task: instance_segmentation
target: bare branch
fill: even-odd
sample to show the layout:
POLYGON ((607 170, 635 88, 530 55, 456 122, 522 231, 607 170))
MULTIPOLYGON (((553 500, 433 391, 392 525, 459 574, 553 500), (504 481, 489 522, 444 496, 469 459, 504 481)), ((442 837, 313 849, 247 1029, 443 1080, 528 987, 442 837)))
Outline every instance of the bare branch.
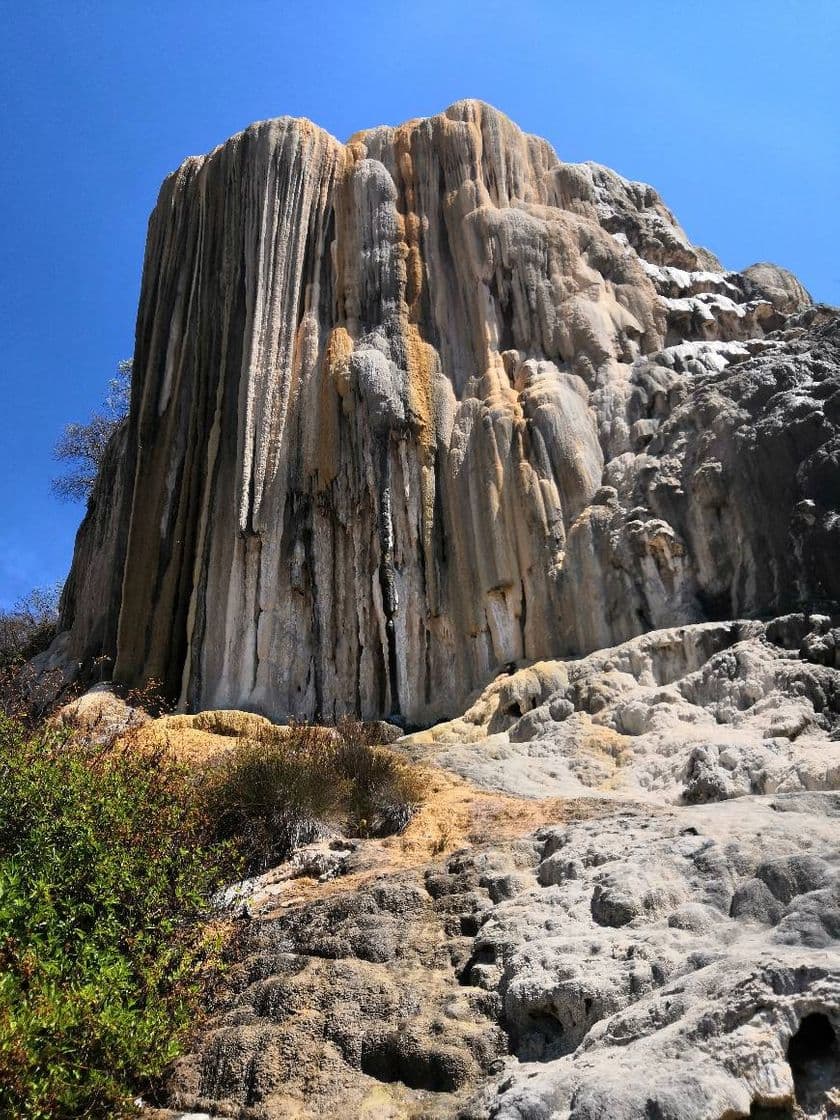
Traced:
POLYGON ((104 411, 96 411, 86 424, 74 423, 67 424, 54 447, 54 458, 72 465, 52 481, 51 488, 54 494, 63 500, 80 501, 88 498, 94 486, 108 443, 129 412, 133 359, 119 361, 116 376, 110 380, 104 411))

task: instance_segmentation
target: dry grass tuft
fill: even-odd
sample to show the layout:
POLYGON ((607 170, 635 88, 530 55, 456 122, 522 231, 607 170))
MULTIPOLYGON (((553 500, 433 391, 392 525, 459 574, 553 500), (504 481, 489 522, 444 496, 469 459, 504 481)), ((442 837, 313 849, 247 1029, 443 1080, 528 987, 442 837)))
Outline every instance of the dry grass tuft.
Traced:
POLYGON ((424 774, 375 741, 380 733, 376 726, 345 718, 335 729, 306 724, 295 724, 283 729, 252 725, 250 735, 238 737, 232 749, 216 755, 207 762, 206 801, 220 839, 234 839, 246 857, 251 873, 287 859, 294 849, 336 829, 352 837, 380 837, 402 832, 426 795, 424 774))

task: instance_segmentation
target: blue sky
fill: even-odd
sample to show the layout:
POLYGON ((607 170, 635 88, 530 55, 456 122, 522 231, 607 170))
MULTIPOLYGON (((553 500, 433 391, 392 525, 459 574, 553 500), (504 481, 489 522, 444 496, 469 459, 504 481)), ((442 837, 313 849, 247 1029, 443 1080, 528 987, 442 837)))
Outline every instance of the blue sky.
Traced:
POLYGON ((656 186, 694 240, 712 248, 731 269, 769 258, 794 270, 816 298, 840 305, 840 127, 840 5, 834 0, 635 1, 496 0, 287 3, 267 0, 158 0, 105 2, 0 0, 0 215, 0 513, 0 607, 32 588, 64 578, 83 507, 58 503, 49 493, 52 446, 64 423, 87 416, 101 400, 117 360, 130 356, 147 218, 162 178, 187 155, 208 150, 253 120, 284 114, 308 116, 343 140, 360 128, 431 114, 465 96, 493 102, 526 129, 547 136, 563 160, 593 159, 656 186))

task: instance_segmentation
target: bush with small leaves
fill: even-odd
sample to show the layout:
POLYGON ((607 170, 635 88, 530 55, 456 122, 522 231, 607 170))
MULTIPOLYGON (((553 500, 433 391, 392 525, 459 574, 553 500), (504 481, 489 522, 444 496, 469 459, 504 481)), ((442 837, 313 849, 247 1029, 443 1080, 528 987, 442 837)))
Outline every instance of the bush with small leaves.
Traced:
POLYGON ((155 1084, 197 1018, 220 956, 219 935, 206 927, 208 899, 219 886, 241 872, 233 850, 211 836, 193 774, 165 757, 118 746, 95 748, 49 729, 30 734, 18 723, 0 715, 0 1116, 33 1120, 116 1117, 126 1114, 136 1093, 153 1094, 155 1084))

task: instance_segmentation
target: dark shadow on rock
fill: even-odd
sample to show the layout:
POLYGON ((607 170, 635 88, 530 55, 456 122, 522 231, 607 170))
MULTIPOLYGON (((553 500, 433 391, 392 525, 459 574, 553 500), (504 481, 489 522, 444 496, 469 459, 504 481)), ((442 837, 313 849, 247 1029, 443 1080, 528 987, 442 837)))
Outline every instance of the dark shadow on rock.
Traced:
POLYGON ((803 1019, 797 1031, 790 1040, 787 1055, 793 1074, 796 1102, 806 1114, 822 1110, 828 1091, 840 1085, 840 1048, 835 1030, 825 1015, 821 1013, 812 1013, 803 1019))

